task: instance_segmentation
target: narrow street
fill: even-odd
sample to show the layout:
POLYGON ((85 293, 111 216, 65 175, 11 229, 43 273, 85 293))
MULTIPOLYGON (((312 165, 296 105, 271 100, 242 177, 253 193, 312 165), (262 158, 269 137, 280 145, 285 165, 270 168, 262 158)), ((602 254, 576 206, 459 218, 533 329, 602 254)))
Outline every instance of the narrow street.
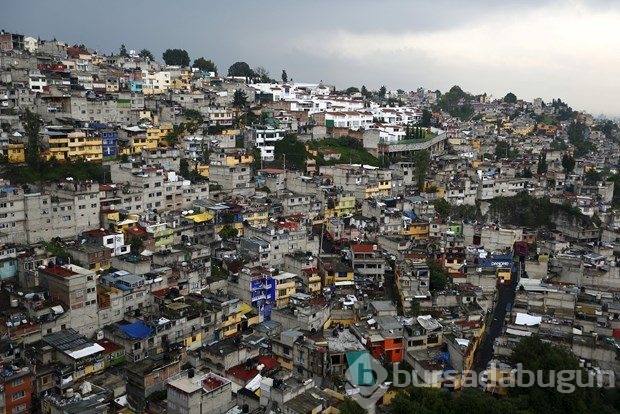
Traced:
MULTIPOLYGON (((512 304, 515 298, 517 286, 521 275, 519 271, 520 268, 519 263, 514 263, 513 266, 510 285, 499 285, 496 295, 497 301, 492 313, 489 317, 488 326, 483 339, 482 343, 478 348, 475 356, 473 369, 477 372, 483 371, 487 366, 493 356, 493 348, 496 338, 501 335, 504 326, 505 318, 507 311, 507 306, 512 304)), ((525 270, 523 265, 521 272, 525 270)))

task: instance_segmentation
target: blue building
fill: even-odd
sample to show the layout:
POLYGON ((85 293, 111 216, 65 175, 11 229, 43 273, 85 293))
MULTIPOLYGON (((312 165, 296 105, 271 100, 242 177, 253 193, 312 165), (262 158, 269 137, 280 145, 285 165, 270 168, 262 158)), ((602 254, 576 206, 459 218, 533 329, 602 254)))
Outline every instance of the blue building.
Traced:
POLYGON ((275 304, 275 300, 276 284, 270 271, 261 265, 253 268, 244 268, 237 274, 233 275, 229 288, 229 293, 239 298, 256 310, 259 316, 259 322, 270 320, 271 312, 275 304))
POLYGON ((0 280, 3 280, 17 276, 18 271, 17 258, 17 253, 15 247, 6 245, 0 248, 0 280))
POLYGON ((101 132, 103 157, 117 156, 117 147, 118 131, 108 129, 101 132))
POLYGON ((130 91, 133 92, 142 92, 143 85, 141 81, 132 80, 131 82, 130 80, 130 91))

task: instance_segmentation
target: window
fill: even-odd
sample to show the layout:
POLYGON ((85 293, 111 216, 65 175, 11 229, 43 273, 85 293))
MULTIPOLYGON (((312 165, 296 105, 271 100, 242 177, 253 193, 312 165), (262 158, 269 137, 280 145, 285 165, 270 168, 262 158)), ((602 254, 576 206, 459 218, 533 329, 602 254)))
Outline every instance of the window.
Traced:
POLYGON ((12 394, 12 401, 15 401, 25 397, 25 391, 23 390, 12 394))
POLYGON ((16 387, 24 383, 24 377, 21 377, 12 381, 12 386, 15 387, 16 387))
POLYGON ((27 404, 20 404, 19 406, 13 407, 12 411, 11 411, 13 414, 22 412, 26 411, 27 407, 27 404))

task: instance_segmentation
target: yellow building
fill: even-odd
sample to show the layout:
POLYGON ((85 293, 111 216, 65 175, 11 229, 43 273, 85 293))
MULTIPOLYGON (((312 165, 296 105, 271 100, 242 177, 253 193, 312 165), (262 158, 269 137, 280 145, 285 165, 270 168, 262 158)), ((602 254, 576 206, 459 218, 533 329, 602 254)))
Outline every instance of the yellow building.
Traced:
POLYGON ((18 163, 25 163, 25 148, 23 143, 9 143, 7 151, 8 162, 13 164, 18 163))
POLYGON ((186 219, 191 220, 195 223, 199 224, 211 221, 214 217, 212 213, 207 212, 203 212, 203 213, 185 216, 186 219))
POLYGON ((169 145, 165 140, 166 137, 169 132, 172 131, 172 124, 163 124, 156 127, 146 128, 146 148, 150 149, 154 149, 159 147, 163 144, 169 145))
POLYGON ((428 222, 418 221, 408 221, 401 231, 400 234, 404 236, 408 236, 416 240, 427 240, 429 236, 429 231, 430 227, 428 222))
POLYGON ((200 176, 208 178, 210 173, 210 166, 206 164, 197 163, 195 166, 195 168, 200 176))
POLYGON ((531 125, 521 125, 513 128, 513 133, 517 135, 523 136, 527 136, 528 135, 534 131, 534 126, 533 124, 531 125))
POLYGON ((75 159, 83 159, 89 161, 101 161, 103 157, 102 141, 100 137, 93 136, 89 136, 83 131, 74 131, 68 132, 48 133, 49 150, 45 156, 48 160, 54 157, 60 161, 65 161, 75 159))
POLYGON ((382 196, 389 196, 391 193, 392 185, 391 180, 385 180, 367 184, 364 193, 364 198, 372 198, 382 196))
POLYGON ((255 160, 252 154, 239 153, 219 153, 210 155, 211 164, 216 165, 223 165, 227 166, 232 167, 236 166, 240 164, 250 164, 255 160))
POLYGON ((307 280, 307 293, 312 295, 313 294, 320 294, 322 286, 321 285, 322 280, 318 269, 314 268, 309 268, 307 269, 302 269, 303 274, 304 273, 303 277, 307 280))
POLYGON ((238 306, 230 306, 229 313, 222 316, 221 331, 223 338, 235 335, 242 330, 242 325, 252 326, 259 322, 258 314, 254 314, 252 307, 243 302, 239 302, 238 306))
POLYGON ((102 62, 103 64, 103 56, 97 55, 92 55, 91 58, 91 64, 97 66, 99 66, 102 62))
POLYGON ((471 147, 478 152, 480 152, 479 151, 481 147, 481 141, 478 139, 472 139, 471 142, 471 147))
POLYGON ((353 213, 355 210, 355 206, 356 200, 354 196, 344 196, 339 199, 337 204, 335 206, 335 214, 339 217, 346 216, 353 213))
POLYGON ((191 335, 185 338, 184 337, 183 343, 185 347, 189 350, 194 350, 201 347, 202 345, 202 334, 199 332, 198 332, 190 334, 191 335))
POLYGON ((243 220, 248 222, 252 227, 256 227, 261 228, 267 226, 269 220, 268 210, 266 209, 264 210, 249 210, 243 213, 243 220))
POLYGON ((102 142, 101 137, 93 136, 88 136, 82 132, 74 132, 69 134, 69 157, 72 159, 77 158, 81 158, 88 161, 101 161, 103 158, 102 142))
POLYGON ((275 293, 276 307, 279 308, 283 307, 289 304, 290 297, 296 293, 296 283, 295 278, 296 276, 292 273, 285 272, 277 275, 273 276, 273 278, 276 282, 275 289, 275 293))
POLYGON ((343 263, 339 257, 321 257, 320 260, 323 273, 323 286, 326 287, 334 285, 339 286, 354 285, 354 269, 343 263))

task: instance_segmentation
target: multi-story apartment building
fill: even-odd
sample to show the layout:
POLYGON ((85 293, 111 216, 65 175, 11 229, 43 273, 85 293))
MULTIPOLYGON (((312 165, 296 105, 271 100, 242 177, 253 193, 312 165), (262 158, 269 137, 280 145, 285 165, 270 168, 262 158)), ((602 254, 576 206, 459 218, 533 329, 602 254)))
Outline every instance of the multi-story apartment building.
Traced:
POLYGON ((352 265, 356 275, 355 282, 361 286, 366 286, 371 284, 377 287, 382 287, 384 282, 385 266, 385 261, 377 244, 351 244, 351 250, 352 265))
POLYGON ((154 209, 158 211, 186 209, 191 208, 194 202, 198 200, 208 198, 209 194, 209 183, 192 183, 188 180, 184 180, 174 172, 168 172, 161 168, 135 168, 129 165, 122 165, 114 164, 111 169, 111 177, 114 182, 123 183, 121 190, 116 192, 115 196, 119 198, 117 208, 121 207, 131 212, 140 213, 154 209))
POLYGON ((4 182, 2 187, 0 187, 0 241, 3 243, 27 243, 26 230, 26 221, 24 197, 24 191, 20 187, 12 186, 8 183, 4 182))
POLYGON ((279 141, 283 139, 287 131, 283 129, 276 128, 268 126, 259 126, 255 127, 246 127, 246 133, 248 141, 251 145, 259 149, 261 153, 261 159, 264 161, 273 161, 275 154, 275 142, 279 141))
POLYGON ((528 179, 483 179, 478 183, 477 200, 489 200, 498 197, 511 197, 523 191, 527 188, 528 179))
POLYGON ((251 182, 252 170, 251 166, 247 164, 239 164, 234 166, 222 165, 211 165, 209 171, 210 181, 218 184, 223 192, 249 196, 253 195, 255 191, 255 186, 253 182, 251 182))
POLYGON ((258 311, 259 321, 270 320, 271 310, 276 303, 275 282, 271 271, 262 267, 249 268, 245 267, 236 275, 234 275, 229 279, 228 288, 229 293, 239 298, 244 302, 249 304, 258 311))
POLYGON ((68 314, 69 318, 68 322, 69 326, 60 327, 63 329, 70 327, 87 336, 93 335, 99 328, 97 309, 96 275, 93 271, 74 265, 63 265, 61 266, 50 264, 44 269, 40 269, 39 274, 39 279, 42 287, 48 289, 50 299, 59 301, 69 310, 68 314))
POLYGON ((248 238, 252 237, 256 237, 269 244, 266 251, 263 252, 269 254, 264 260, 271 266, 275 267, 282 266, 284 262, 284 256, 289 253, 300 250, 303 251, 318 251, 319 242, 318 237, 312 235, 307 227, 301 223, 288 221, 264 228, 258 228, 246 226, 244 229, 244 236, 248 238))
POLYGON ((55 237, 66 238, 73 238, 80 233, 99 226, 99 213, 100 209, 99 188, 98 183, 70 180, 49 186, 45 193, 29 193, 24 196, 25 209, 28 219, 26 223, 26 236, 28 244, 49 240, 55 237))
POLYGON ((171 73, 168 71, 153 71, 143 70, 141 78, 142 86, 142 91, 144 95, 158 95, 166 93, 170 87, 171 83, 171 73))
POLYGON ((209 412, 215 414, 222 414, 228 411, 233 405, 231 386, 232 382, 228 379, 211 372, 199 378, 194 377, 194 372, 192 369, 187 376, 168 382, 167 387, 167 412, 174 414, 202 414, 207 406, 209 412))
POLYGON ((60 161, 65 161, 77 159, 82 159, 88 161, 101 161, 103 157, 102 138, 96 135, 90 130, 76 131, 71 128, 50 126, 43 134, 48 139, 49 149, 48 158, 55 158, 60 161))
POLYGON ((4 366, 0 378, 0 411, 4 413, 19 414, 32 412, 33 408, 32 401, 33 397, 32 374, 30 369, 26 366, 21 367, 14 365, 4 366))
POLYGON ((354 194, 357 199, 365 199, 371 197, 391 195, 392 189, 392 171, 377 168, 379 167, 342 164, 330 166, 320 166, 320 174, 331 176, 333 185, 337 187, 342 187, 343 191, 354 194))

